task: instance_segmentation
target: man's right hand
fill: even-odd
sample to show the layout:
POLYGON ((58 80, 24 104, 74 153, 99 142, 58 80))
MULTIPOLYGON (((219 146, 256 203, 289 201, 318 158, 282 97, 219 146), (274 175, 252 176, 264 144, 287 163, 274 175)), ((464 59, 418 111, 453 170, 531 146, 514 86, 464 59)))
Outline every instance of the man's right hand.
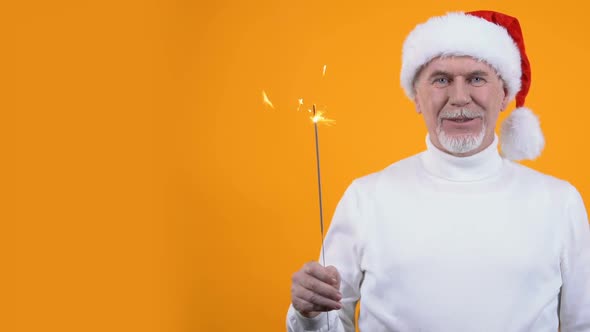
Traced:
POLYGON ((322 312, 341 309, 342 305, 340 302, 342 295, 339 290, 341 281, 340 276, 336 268, 332 266, 324 267, 316 262, 307 262, 300 270, 293 274, 291 292, 292 304, 297 311, 304 316, 310 318, 317 316, 322 312))

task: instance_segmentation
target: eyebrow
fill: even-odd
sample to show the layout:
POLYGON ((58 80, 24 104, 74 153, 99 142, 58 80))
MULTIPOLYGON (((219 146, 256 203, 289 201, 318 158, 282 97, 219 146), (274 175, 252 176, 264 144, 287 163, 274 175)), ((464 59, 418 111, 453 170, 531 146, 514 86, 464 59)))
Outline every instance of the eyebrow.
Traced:
MULTIPOLYGON (((454 76, 450 73, 445 71, 439 70, 435 71, 429 75, 429 79, 431 79, 438 76, 445 76, 449 77, 454 76)), ((465 76, 469 77, 478 76, 488 76, 488 73, 484 71, 478 70, 477 70, 464 75, 465 76)))

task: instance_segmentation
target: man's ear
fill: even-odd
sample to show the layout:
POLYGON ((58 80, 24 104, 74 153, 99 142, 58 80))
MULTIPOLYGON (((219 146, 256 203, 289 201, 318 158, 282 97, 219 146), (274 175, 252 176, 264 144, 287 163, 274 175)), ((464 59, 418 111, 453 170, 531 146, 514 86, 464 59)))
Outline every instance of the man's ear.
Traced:
POLYGON ((504 87, 504 97, 502 101, 501 108, 500 112, 502 112, 507 108, 509 101, 509 97, 508 92, 506 87, 504 87))
POLYGON ((422 114, 422 112, 420 104, 416 95, 414 91, 414 96, 413 100, 415 105, 415 109, 418 114, 422 114))

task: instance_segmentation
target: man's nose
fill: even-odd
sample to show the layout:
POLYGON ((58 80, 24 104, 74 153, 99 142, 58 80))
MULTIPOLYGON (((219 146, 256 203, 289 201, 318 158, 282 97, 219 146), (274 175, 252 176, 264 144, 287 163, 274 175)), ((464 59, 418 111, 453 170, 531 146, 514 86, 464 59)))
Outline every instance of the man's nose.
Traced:
POLYGON ((471 102, 470 86, 462 80, 458 79, 453 82, 454 83, 450 86, 449 93, 449 100, 451 105, 459 107, 465 106, 471 102))

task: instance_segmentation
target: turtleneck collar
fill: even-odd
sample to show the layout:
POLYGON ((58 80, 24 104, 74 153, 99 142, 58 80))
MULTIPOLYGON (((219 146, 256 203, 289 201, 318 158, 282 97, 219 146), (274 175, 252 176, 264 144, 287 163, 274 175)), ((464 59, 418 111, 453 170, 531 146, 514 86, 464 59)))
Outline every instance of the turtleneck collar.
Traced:
POLYGON ((494 140, 487 148, 471 156, 463 157, 454 156, 439 149, 431 142, 429 135, 427 135, 426 140, 427 150, 422 153, 422 163, 427 172, 434 176, 452 181, 463 182, 476 181, 491 177, 498 174, 503 164, 503 160, 499 153, 497 148, 498 142, 498 138, 496 134, 494 140))

